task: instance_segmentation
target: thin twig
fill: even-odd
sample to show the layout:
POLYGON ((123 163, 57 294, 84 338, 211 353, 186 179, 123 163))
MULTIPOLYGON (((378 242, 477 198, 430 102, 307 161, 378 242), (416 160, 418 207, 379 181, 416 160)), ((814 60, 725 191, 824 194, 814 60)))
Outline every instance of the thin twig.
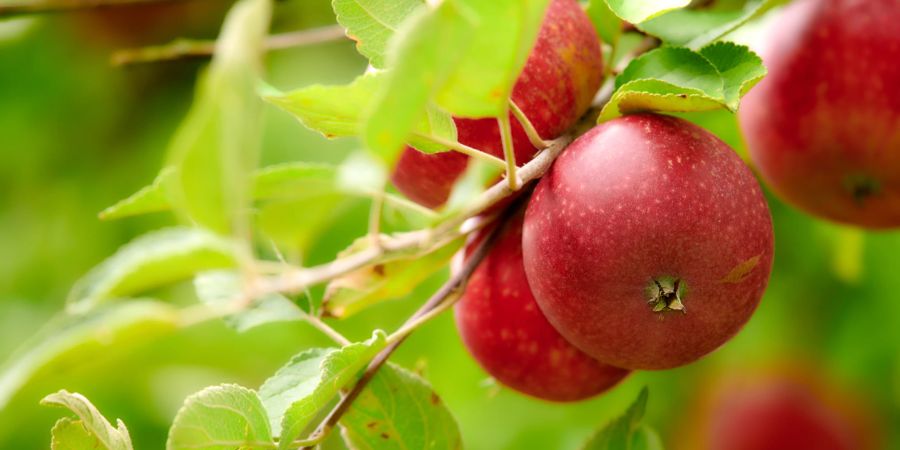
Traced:
MULTIPOLYGON (((200 40, 178 39, 168 44, 153 46, 118 50, 111 55, 111 65, 120 66, 174 60, 187 58, 208 57, 214 53, 216 44, 215 40, 200 40)), ((269 51, 317 44, 342 39, 346 37, 344 30, 340 25, 333 25, 278 34, 270 35, 264 43, 264 48, 269 51)))
POLYGON ((87 9, 94 9, 131 6, 135 5, 157 3, 172 3, 178 1, 187 1, 185 0, 51 0, 33 1, 29 1, 7 2, 0 5, 0 17, 7 17, 21 15, 49 13, 56 13, 87 9))
POLYGON ((504 113, 497 119, 506 165, 506 176, 509 187, 512 191, 517 191, 521 185, 518 180, 516 158, 510 123, 509 114, 504 113))
POLYGON ((509 104, 511 111, 516 119, 523 128, 531 144, 537 149, 543 149, 550 145, 550 142, 544 140, 539 134, 533 124, 524 113, 512 99, 510 99, 509 104))
MULTIPOLYGON (((502 180, 489 188, 465 209, 459 213, 439 224, 435 228, 422 230, 391 236, 381 236, 381 248, 368 248, 319 266, 293 269, 278 275, 267 277, 257 281, 256 296, 274 293, 295 293, 375 263, 383 258, 415 251, 425 252, 470 232, 461 227, 466 220, 479 214, 514 193, 506 181, 502 180)), ((553 141, 550 146, 542 151, 531 161, 518 169, 518 175, 523 185, 541 177, 571 140, 571 135, 565 135, 553 141)))
POLYGON ((310 314, 304 314, 304 320, 327 336, 337 344, 343 347, 350 344, 352 342, 349 340, 336 330, 318 318, 310 314))
POLYGON ((405 334, 392 334, 392 342, 372 360, 361 377, 348 394, 341 398, 339 402, 311 435, 310 439, 320 439, 326 436, 335 426, 350 406, 396 349, 402 343, 412 330, 408 325, 416 323, 422 318, 427 316, 453 296, 459 295, 468 280, 495 244, 497 239, 507 226, 507 219, 521 206, 521 202, 512 202, 498 219, 499 223, 492 229, 467 259, 460 271, 453 276, 414 313, 400 329, 405 330, 405 334))
POLYGON ((494 165, 499 168, 506 170, 506 162, 502 159, 496 157, 490 154, 458 142, 445 139, 437 136, 425 134, 413 131, 412 136, 432 142, 450 149, 482 160, 494 165))

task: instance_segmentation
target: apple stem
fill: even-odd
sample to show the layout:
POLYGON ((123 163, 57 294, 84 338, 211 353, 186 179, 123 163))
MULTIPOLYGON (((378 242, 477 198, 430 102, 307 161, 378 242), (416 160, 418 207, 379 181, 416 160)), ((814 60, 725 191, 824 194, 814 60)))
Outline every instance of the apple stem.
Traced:
POLYGON ((421 139, 427 140, 439 145, 441 145, 453 150, 481 160, 491 164, 498 168, 505 169, 508 167, 505 161, 490 154, 464 144, 446 139, 436 136, 417 132, 413 132, 412 135, 421 139))
POLYGON ((537 150, 541 150, 549 146, 551 144, 542 138, 541 137, 532 123, 524 113, 512 99, 510 99, 509 104, 510 109, 513 115, 521 126, 522 126, 530 142, 537 150))
POLYGON ((508 113, 504 113, 497 119, 505 158, 507 179, 509 187, 512 191, 517 191, 521 185, 518 178, 515 152, 511 129, 511 125, 508 113))

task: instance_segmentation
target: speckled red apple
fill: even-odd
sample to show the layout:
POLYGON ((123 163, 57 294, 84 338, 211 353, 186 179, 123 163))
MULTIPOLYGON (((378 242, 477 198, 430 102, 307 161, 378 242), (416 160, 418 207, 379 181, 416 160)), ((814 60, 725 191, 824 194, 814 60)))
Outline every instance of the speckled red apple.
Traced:
POLYGON ((553 328, 538 308, 527 282, 522 261, 522 216, 518 215, 498 238, 494 247, 473 274, 460 301, 455 308, 456 323, 463 341, 473 356, 487 372, 504 385, 534 397, 554 401, 576 401, 596 395, 610 388, 627 375, 628 371, 605 365, 588 356, 571 345, 553 328))
POLYGON ((900 70, 900 34, 896 31, 900 18, 900 2, 893 0, 800 0, 789 6, 767 36, 767 47, 761 50, 770 74, 744 99, 740 116, 752 159, 767 182, 785 200, 810 213, 827 219, 874 228, 900 227, 900 70))
POLYGON ((705 130, 683 120, 667 116, 644 114, 621 117, 593 128, 567 148, 538 185, 527 209, 523 236, 524 264, 530 285, 543 312, 564 337, 591 356, 615 366, 631 369, 666 369, 689 363, 721 346, 748 321, 759 302, 770 274, 773 252, 773 234, 769 210, 755 177, 727 145, 705 130))
POLYGON ((690 417, 688 434, 694 434, 693 442, 688 441, 683 448, 694 450, 873 450, 881 448, 880 430, 861 401, 820 380, 789 374, 749 374, 744 373, 719 382, 700 412, 690 417))
MULTIPOLYGON (((602 57, 599 37, 590 21, 576 0, 553 0, 548 8, 534 47, 513 91, 512 98, 530 120, 543 139, 555 138, 572 126, 587 109, 602 80, 602 57)), ((425 154, 408 147, 402 154, 392 175, 392 181, 398 190, 414 201, 429 207, 438 207, 446 201, 455 181, 465 169, 468 157, 452 152, 425 154)), ((456 119, 459 142, 499 157, 504 157, 496 119, 456 119)), ((511 119, 516 159, 520 165, 530 160, 536 152, 522 128, 515 119, 511 119)))

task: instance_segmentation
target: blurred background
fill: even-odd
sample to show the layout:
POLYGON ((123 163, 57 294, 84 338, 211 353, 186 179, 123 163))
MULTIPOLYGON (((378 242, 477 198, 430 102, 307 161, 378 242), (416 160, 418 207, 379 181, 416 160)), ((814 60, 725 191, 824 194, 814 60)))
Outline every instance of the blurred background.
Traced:
MULTIPOLYGON (((166 145, 191 103, 196 76, 205 63, 202 58, 116 68, 109 61, 112 50, 167 42, 177 37, 214 38, 229 3, 221 0, 197 0, 163 7, 141 7, 0 20, 0 360, 13 359, 40 346, 31 338, 62 308, 68 291, 78 278, 126 242, 148 230, 174 224, 171 214, 159 214, 108 222, 98 220, 97 213, 152 181, 164 161, 166 145)), ((424 374, 458 419, 467 449, 575 448, 598 426, 621 413, 644 385, 651 389, 646 421, 660 432, 668 448, 676 448, 697 424, 688 413, 723 375, 776 367, 802 367, 830 389, 860 405, 885 436, 885 448, 900 448, 900 267, 900 233, 865 233, 811 219, 770 196, 776 234, 776 259, 769 289, 750 324, 722 349, 695 364, 671 371, 637 373, 606 395, 576 405, 552 405, 514 393, 493 383, 464 351, 448 313, 415 333, 393 359, 424 374)), ((29 375, 0 412, 0 449, 48 448, 50 428, 63 411, 37 405, 42 396, 63 388, 85 394, 110 418, 121 418, 128 426, 137 449, 162 448, 172 418, 186 396, 206 386, 230 381, 255 388, 299 350, 329 342, 305 323, 271 324, 240 334, 217 321, 179 330, 149 327, 127 336, 112 336, 90 348, 78 349, 29 375)), ((365 61, 347 40, 269 53, 267 60, 268 82, 284 91, 313 83, 344 84, 365 70, 365 61)), ((359 146, 352 139, 329 141, 303 127, 285 113, 267 105, 262 166, 296 160, 338 162, 359 146)), ((365 231, 368 206, 363 200, 341 204, 321 225, 306 262, 326 262, 365 231)), ((443 272, 424 283, 405 299, 384 303, 334 326, 352 339, 367 338, 373 328, 394 329, 447 276, 443 272)), ((329 0, 289 0, 277 3, 272 31, 287 31, 334 24, 329 0)), ((742 149, 732 116, 718 113, 690 117, 742 149)), ((160 295, 188 304, 193 296, 189 283, 160 295)), ((12 364, 7 362, 0 390, 9 388, 12 364)))

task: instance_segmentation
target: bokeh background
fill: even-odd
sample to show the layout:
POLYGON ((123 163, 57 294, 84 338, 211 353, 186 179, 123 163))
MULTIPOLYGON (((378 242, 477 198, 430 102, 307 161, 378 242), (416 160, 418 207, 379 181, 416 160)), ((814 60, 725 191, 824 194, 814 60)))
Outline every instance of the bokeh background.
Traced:
MULTIPOLYGON (((162 164, 167 143, 190 104, 202 59, 115 68, 108 61, 113 49, 167 41, 179 36, 213 38, 228 3, 220 0, 196 0, 187 7, 105 14, 94 12, 0 21, 0 359, 11 359, 38 345, 31 339, 63 306, 68 290, 80 276, 128 241, 146 231, 175 223, 168 213, 107 222, 99 221, 96 213, 152 181, 162 164)), ((554 405, 525 397, 495 385, 464 351, 448 313, 414 333, 393 359, 426 375, 458 420, 468 449, 575 448, 596 428, 623 411, 644 385, 651 389, 646 421, 659 431, 670 449, 694 426, 689 411, 721 374, 788 365, 805 367, 832 387, 866 405, 886 435, 886 448, 900 448, 900 232, 865 233, 813 220, 769 196, 776 232, 776 259, 769 289, 750 325, 718 352, 692 365, 675 370, 638 373, 607 394, 579 404, 554 405)), ((50 427, 64 411, 37 405, 41 397, 62 388, 86 394, 109 418, 121 418, 128 426, 137 449, 162 448, 172 418, 186 396, 206 386, 230 381, 255 388, 296 352, 329 342, 305 323, 270 324, 240 335, 217 321, 181 330, 153 331, 107 342, 89 352, 77 352, 31 375, 0 412, 0 449, 48 448, 50 427)), ((345 84, 365 69, 366 63, 348 40, 270 53, 267 59, 268 82, 285 90, 313 83, 345 84)), ((296 160, 338 162, 360 145, 352 140, 329 141, 305 129, 286 114, 267 105, 263 165, 296 160)), ((326 262, 365 230, 368 205, 360 201, 340 205, 322 227, 309 252, 307 263, 326 262)), ((410 297, 382 304, 334 326, 352 339, 367 338, 373 328, 394 329, 447 275, 442 272, 418 287, 410 297)), ((328 0, 288 0, 278 3, 272 29, 286 31, 334 23, 328 0)), ((741 150, 733 117, 716 114, 692 116, 741 150)), ((160 294, 177 302, 190 303, 193 295, 188 284, 160 294)))

